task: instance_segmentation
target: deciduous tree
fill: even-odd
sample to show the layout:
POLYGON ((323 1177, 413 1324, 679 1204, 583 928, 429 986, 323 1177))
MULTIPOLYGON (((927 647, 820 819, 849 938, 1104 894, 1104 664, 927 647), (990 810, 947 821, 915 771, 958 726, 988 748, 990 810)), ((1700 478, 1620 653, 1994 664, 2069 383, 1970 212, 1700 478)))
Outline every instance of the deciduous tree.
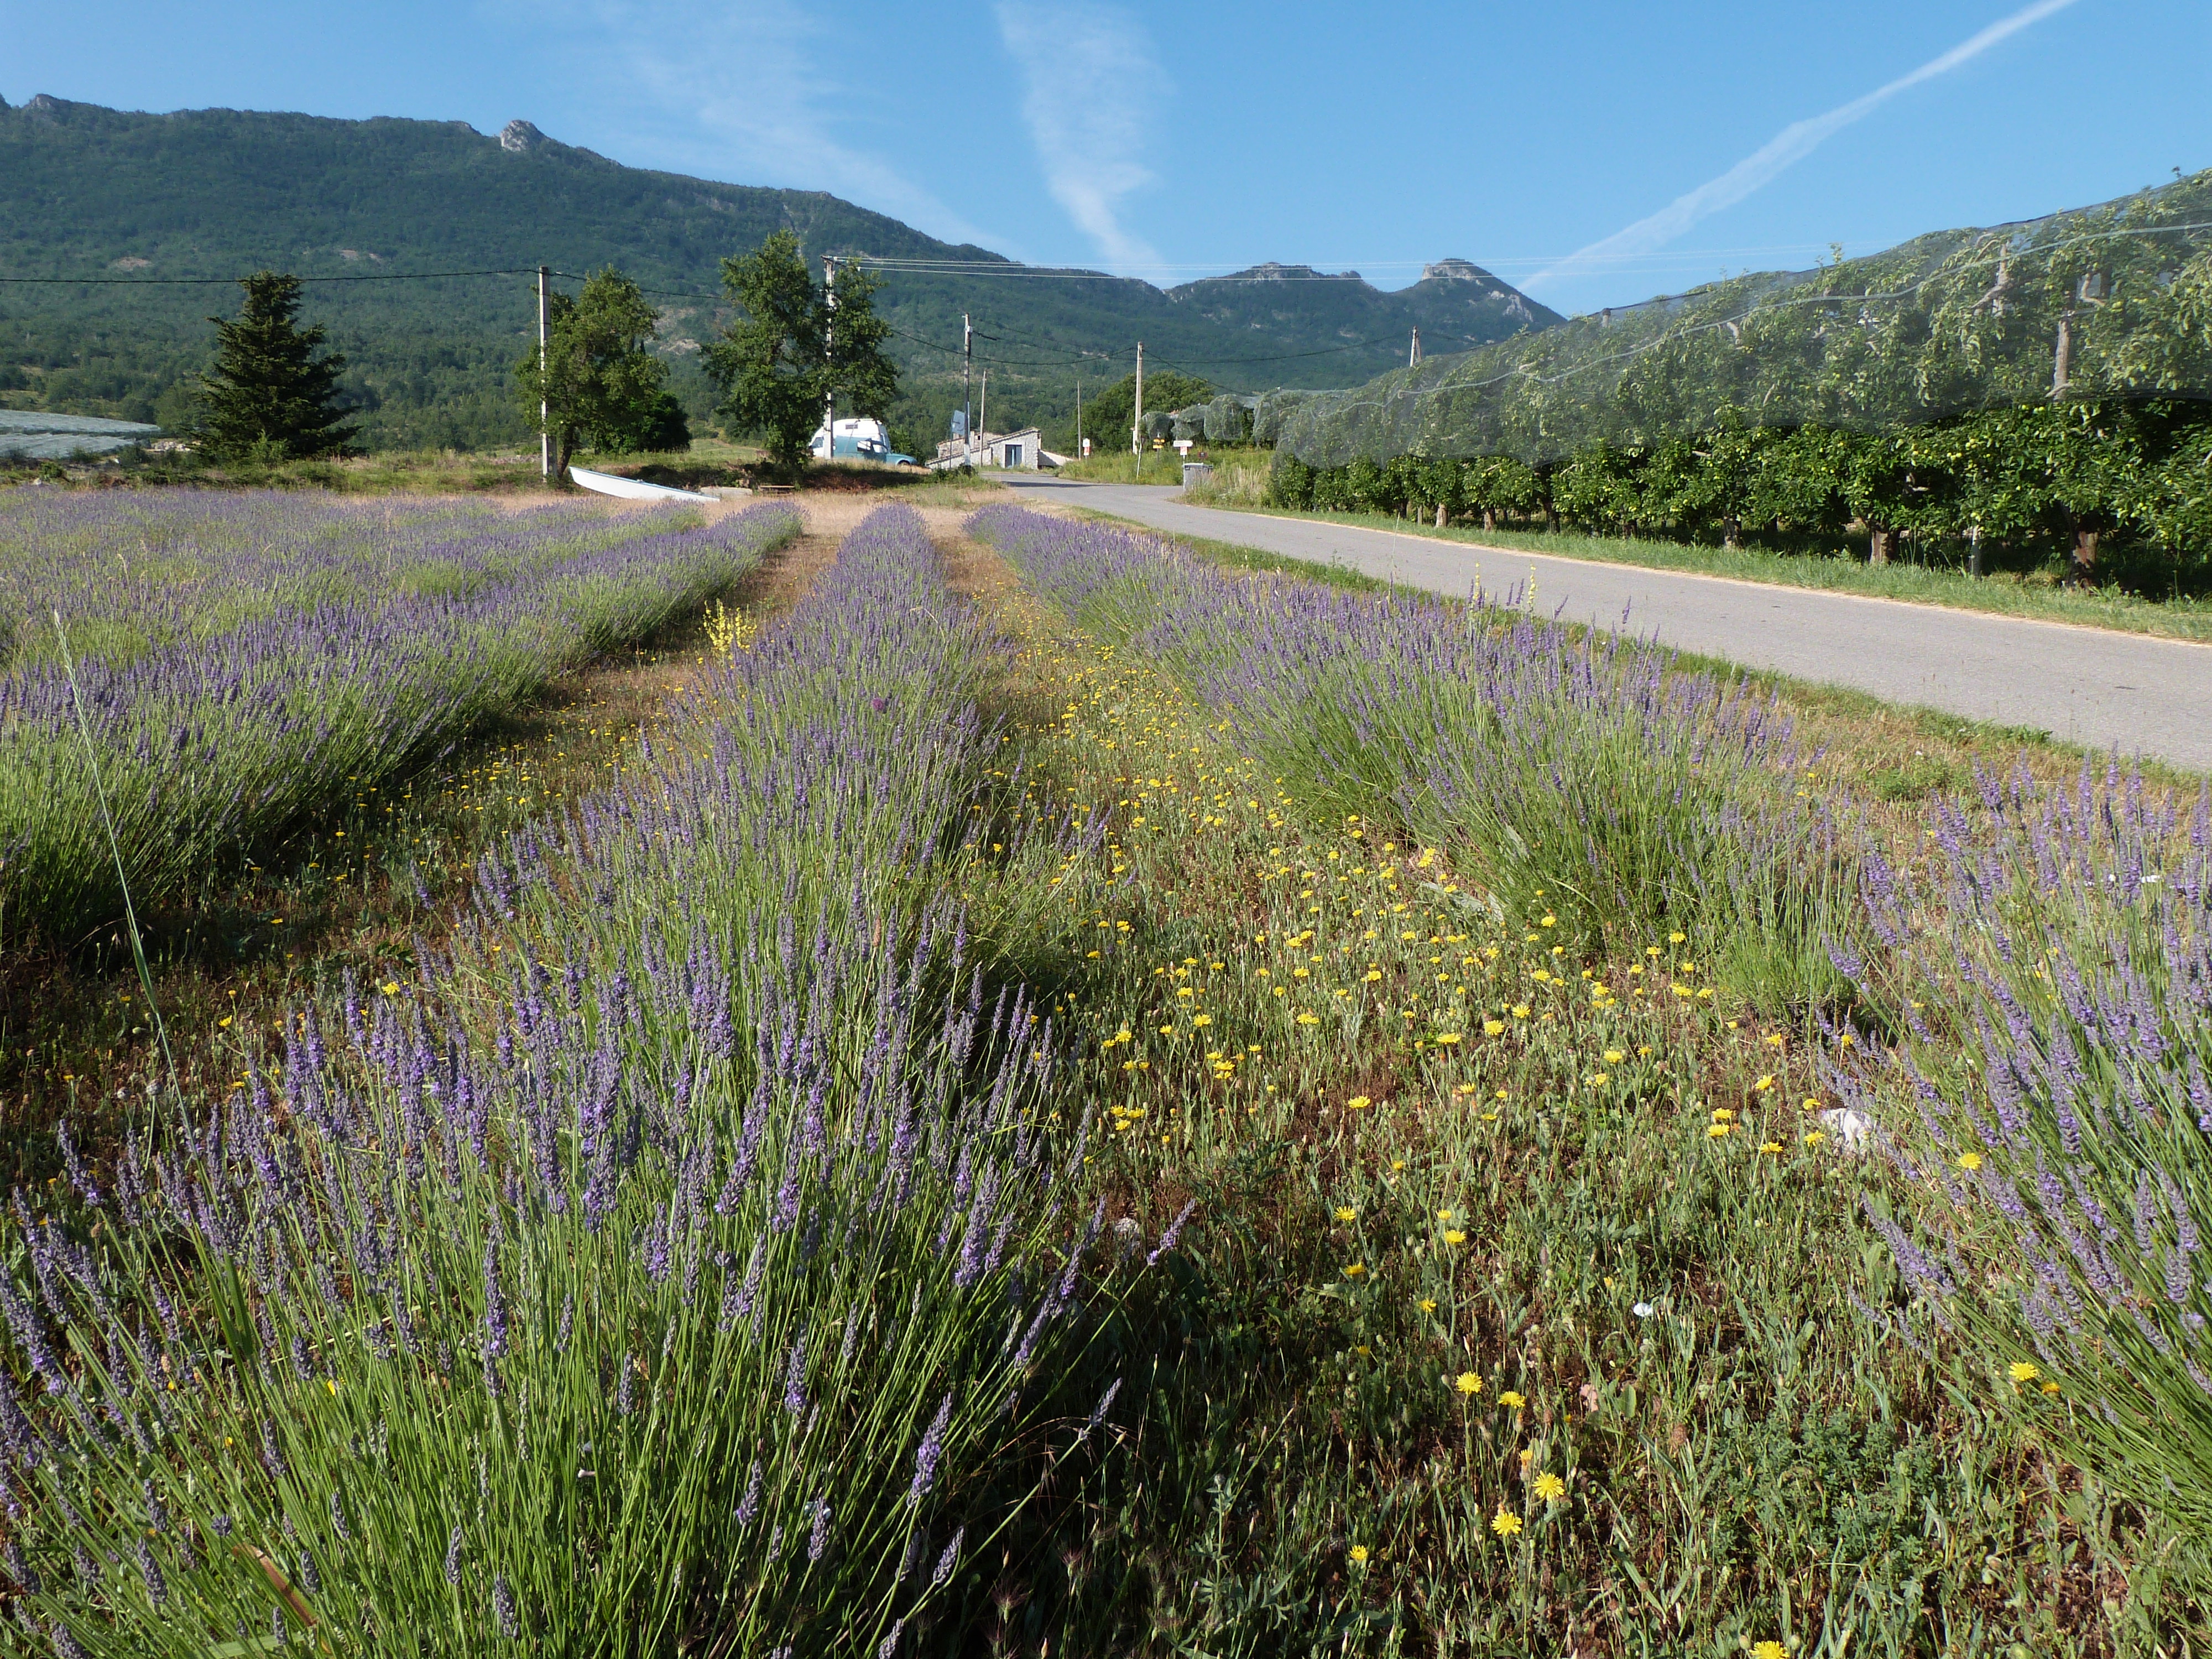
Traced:
POLYGON ((724 395, 719 410, 737 427, 763 435, 773 465, 790 472, 801 465, 831 394, 848 414, 881 418, 896 396, 896 370, 882 349, 889 327, 873 311, 874 277, 854 264, 838 268, 834 293, 812 283, 795 234, 781 230, 769 236, 755 252, 723 260, 724 289, 739 313, 706 353, 706 367, 724 395))
POLYGON ((543 363, 534 348, 516 365, 516 399, 535 424, 542 399, 555 446, 555 477, 564 474, 571 455, 585 446, 614 453, 672 447, 668 428, 667 366, 646 349, 657 327, 657 313, 633 281, 611 266, 588 278, 578 296, 554 295, 550 297, 548 339, 543 363))

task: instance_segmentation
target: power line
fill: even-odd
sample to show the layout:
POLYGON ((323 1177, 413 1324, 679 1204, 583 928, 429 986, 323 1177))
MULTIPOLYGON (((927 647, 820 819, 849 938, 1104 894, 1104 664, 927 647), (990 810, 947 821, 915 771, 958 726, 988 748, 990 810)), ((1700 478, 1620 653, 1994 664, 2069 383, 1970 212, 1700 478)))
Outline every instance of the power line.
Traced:
MULTIPOLYGON (((57 285, 176 286, 233 285, 245 279, 235 276, 186 278, 29 276, 0 276, 0 283, 16 285, 57 285)), ((536 276, 536 267, 426 272, 376 273, 319 276, 293 276, 300 283, 403 282, 501 276, 536 276)), ((572 273, 556 272, 565 276, 572 273)))

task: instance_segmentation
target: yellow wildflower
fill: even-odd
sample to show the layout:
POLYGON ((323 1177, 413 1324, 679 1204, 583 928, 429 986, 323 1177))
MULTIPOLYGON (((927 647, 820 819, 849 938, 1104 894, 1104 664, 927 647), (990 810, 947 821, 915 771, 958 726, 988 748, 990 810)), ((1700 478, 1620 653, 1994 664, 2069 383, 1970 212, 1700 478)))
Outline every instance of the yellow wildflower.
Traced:
POLYGON ((1460 1374, 1456 1379, 1455 1386, 1462 1395, 1471 1396, 1480 1393, 1484 1386, 1482 1378, 1476 1373, 1468 1371, 1460 1374))
POLYGON ((1509 1539, 1518 1534, 1522 1528, 1524 1524, 1520 1516, 1508 1510, 1501 1510, 1492 1518, 1491 1528, 1499 1537, 1509 1539))
POLYGON ((1541 1499, 1548 1503, 1558 1501, 1565 1492, 1565 1483, 1557 1474, 1547 1471, 1538 1476, 1534 1484, 1534 1493, 1541 1499))
POLYGON ((1525 1398, 1516 1391, 1509 1390, 1501 1393, 1498 1398, 1499 1404, 1507 1407, 1516 1410, 1522 1409, 1526 1404, 1525 1398))

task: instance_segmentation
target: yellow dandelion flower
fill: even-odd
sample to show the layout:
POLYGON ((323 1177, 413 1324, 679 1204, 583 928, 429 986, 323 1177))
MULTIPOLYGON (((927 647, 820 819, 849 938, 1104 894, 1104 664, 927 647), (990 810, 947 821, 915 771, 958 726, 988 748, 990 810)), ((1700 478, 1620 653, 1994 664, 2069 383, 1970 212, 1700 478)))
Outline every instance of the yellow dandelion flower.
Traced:
POLYGON ((1204 1013, 1199 1013, 1193 1018, 1192 1024, 1194 1028, 1201 1028, 1208 1026, 1212 1023, 1211 1016, 1204 1013))
POLYGON ((1983 1161, 1979 1154, 1971 1151, 1961 1153, 1957 1160, 1960 1167, 1969 1171, 1976 1170, 1980 1168, 1983 1161))
POLYGON ((1523 1528, 1523 1521, 1520 1516, 1510 1510, 1501 1510, 1493 1516, 1490 1524, 1493 1532, 1502 1538, 1509 1539, 1518 1534, 1523 1528))
POLYGON ((1472 1371, 1462 1372, 1456 1378, 1455 1385, 1458 1392, 1464 1395, 1471 1396, 1480 1393, 1484 1386, 1483 1381, 1480 1375, 1472 1371))
POLYGON ((2037 1379, 2041 1374, 2038 1366, 2032 1363, 2022 1361, 2014 1363, 2008 1368, 2011 1378, 2016 1383, 2024 1383, 2037 1379))
POLYGON ((1314 1025, 1319 1023, 1318 1017, 1310 1012, 1301 1012, 1297 1017, 1297 1023, 1304 1025, 1314 1025))
POLYGON ((1774 1086, 1775 1079, 1771 1074, 1760 1076, 1753 1085, 1754 1091, 1763 1092, 1770 1090, 1774 1086))
POLYGON ((1732 1132, 1732 1125, 1718 1122, 1709 1125, 1706 1132, 1709 1137, 1717 1139, 1725 1138, 1732 1132))
POLYGON ((1516 1410, 1522 1409, 1527 1403, 1525 1398, 1516 1391, 1508 1390, 1500 1394, 1498 1397, 1499 1405, 1516 1410))
POLYGON ((1493 1036, 1501 1034, 1506 1029, 1503 1021, 1491 1019, 1484 1021, 1483 1029, 1486 1035, 1493 1036))
POLYGON ((1462 1034, 1457 1031, 1437 1034, 1433 1041, 1441 1045, 1457 1045, 1462 1039, 1462 1034))
POLYGON ((1556 1473, 1546 1471, 1538 1476, 1534 1484, 1534 1490, 1538 1498, 1548 1503, 1556 1502, 1565 1494, 1565 1482, 1556 1473))
POLYGON ((1623 1051, 1617 1049, 1607 1049, 1603 1052, 1602 1058, 1608 1064, 1620 1064, 1626 1056, 1623 1051))
POLYGON ((1363 1565, 1368 1560, 1370 1553, 1364 1545, 1353 1545, 1349 1551, 1349 1559, 1355 1565, 1363 1565))
POLYGON ((1517 1019, 1525 1019, 1528 1018, 1529 1011, 1528 1005, 1514 1005, 1511 1010, 1513 1017, 1517 1019))
POLYGON ((1466 1234, 1459 1229, 1446 1230, 1443 1237, 1444 1241, 1448 1246, 1457 1247, 1465 1242, 1466 1234))
POLYGON ((1823 1142, 1826 1137, 1824 1132, 1815 1129, 1806 1133, 1802 1138, 1807 1146, 1816 1146, 1823 1142))
POLYGON ((1438 1305, 1435 1299, 1425 1297, 1420 1299, 1417 1304, 1419 1310, 1425 1314, 1433 1314, 1438 1305))
POLYGON ((1364 1275, 1367 1270, 1363 1263, 1352 1263, 1346 1266, 1342 1271, 1348 1279, 1357 1279, 1364 1275))
POLYGON ((1346 1206, 1337 1207, 1334 1212, 1335 1218, 1340 1223, 1349 1223, 1356 1218, 1357 1212, 1353 1207, 1346 1206))
POLYGON ((1354 1110, 1364 1109, 1371 1103, 1370 1098, 1364 1095, 1358 1095, 1349 1098, 1346 1103, 1347 1109, 1354 1110))
POLYGON ((1786 1650, 1782 1643, 1777 1640, 1768 1639, 1754 1644, 1752 1650, 1753 1659, 1787 1659, 1786 1650))
POLYGON ((1770 1140, 1760 1144, 1758 1150, 1761 1154, 1778 1155, 1784 1150, 1781 1144, 1770 1140))

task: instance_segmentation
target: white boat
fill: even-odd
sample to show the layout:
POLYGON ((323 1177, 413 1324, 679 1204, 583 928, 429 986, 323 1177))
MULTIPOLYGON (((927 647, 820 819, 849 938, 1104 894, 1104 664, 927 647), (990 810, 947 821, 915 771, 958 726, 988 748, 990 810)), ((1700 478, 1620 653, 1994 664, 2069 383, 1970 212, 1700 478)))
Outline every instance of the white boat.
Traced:
POLYGON ((718 498, 695 492, 588 470, 571 465, 568 469, 568 478, 581 489, 619 498, 645 501, 679 501, 713 504, 718 498))

